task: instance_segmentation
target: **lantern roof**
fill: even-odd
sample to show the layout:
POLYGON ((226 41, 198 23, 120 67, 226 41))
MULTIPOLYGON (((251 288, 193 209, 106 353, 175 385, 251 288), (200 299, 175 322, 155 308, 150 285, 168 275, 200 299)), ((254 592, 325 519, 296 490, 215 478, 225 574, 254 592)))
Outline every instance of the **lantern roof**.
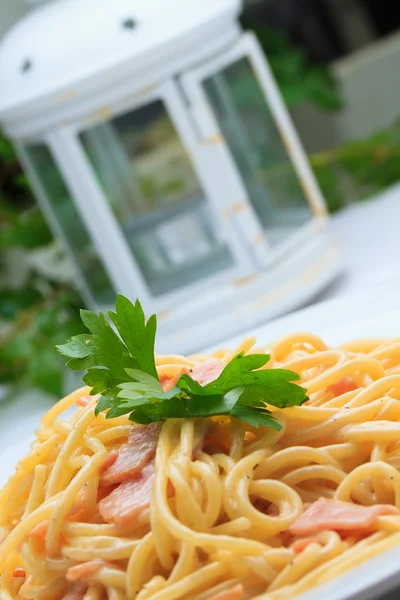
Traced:
POLYGON ((44 104, 71 98, 82 93, 91 94, 98 92, 100 79, 103 86, 114 86, 122 77, 139 78, 141 73, 155 71, 163 67, 163 76, 172 76, 178 68, 187 68, 206 58, 237 32, 236 20, 241 8, 241 0, 54 0, 32 10, 9 31, 0 46, 0 118, 4 121, 37 103, 43 111, 44 104))

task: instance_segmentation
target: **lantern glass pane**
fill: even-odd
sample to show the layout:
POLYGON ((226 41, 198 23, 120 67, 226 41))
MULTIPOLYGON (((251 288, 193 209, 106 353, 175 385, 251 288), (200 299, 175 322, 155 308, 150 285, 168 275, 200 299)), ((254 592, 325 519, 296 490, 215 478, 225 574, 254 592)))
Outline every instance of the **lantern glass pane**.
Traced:
POLYGON ((158 100, 82 132, 80 138, 89 160, 118 221, 151 293, 155 296, 164 294, 231 267, 233 259, 228 245, 220 239, 218 229, 189 157, 186 152, 162 101, 158 100))
POLYGON ((227 142, 247 189, 251 203, 266 233, 269 243, 274 247, 312 218, 312 212, 269 107, 262 89, 257 80, 249 59, 242 58, 203 81, 205 91, 221 130, 227 142))
POLYGON ((95 301, 100 305, 107 305, 113 303, 115 296, 111 282, 97 254, 94 246, 83 221, 68 190, 56 163, 48 147, 43 144, 25 146, 25 153, 30 167, 34 172, 40 184, 41 192, 46 198, 46 204, 50 207, 53 214, 75 260, 76 267, 80 270, 85 281, 95 301))

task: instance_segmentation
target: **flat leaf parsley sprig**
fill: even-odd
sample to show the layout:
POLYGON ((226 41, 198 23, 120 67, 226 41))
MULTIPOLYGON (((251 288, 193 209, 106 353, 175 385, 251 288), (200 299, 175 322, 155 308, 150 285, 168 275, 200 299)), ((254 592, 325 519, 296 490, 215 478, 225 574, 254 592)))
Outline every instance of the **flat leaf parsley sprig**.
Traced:
POLYGON ((156 329, 156 315, 151 316, 147 322, 140 302, 132 303, 122 295, 118 295, 116 301, 116 313, 109 311, 109 316, 115 327, 115 331, 103 313, 96 314, 86 310, 81 310, 81 319, 91 334, 74 336, 66 344, 57 346, 60 353, 69 358, 67 365, 71 370, 88 370, 82 380, 92 388, 91 395, 101 394, 95 412, 107 411, 107 419, 127 414, 132 421, 143 424, 164 421, 170 418, 210 417, 223 415, 238 418, 256 427, 260 425, 280 429, 280 425, 267 408, 267 404, 282 408, 302 404, 307 398, 305 389, 291 382, 299 379, 298 374, 288 370, 280 369, 259 370, 270 360, 270 356, 262 354, 245 355, 241 352, 229 362, 215 381, 203 386, 183 373, 177 383, 171 390, 164 393, 156 371, 154 352, 156 329))

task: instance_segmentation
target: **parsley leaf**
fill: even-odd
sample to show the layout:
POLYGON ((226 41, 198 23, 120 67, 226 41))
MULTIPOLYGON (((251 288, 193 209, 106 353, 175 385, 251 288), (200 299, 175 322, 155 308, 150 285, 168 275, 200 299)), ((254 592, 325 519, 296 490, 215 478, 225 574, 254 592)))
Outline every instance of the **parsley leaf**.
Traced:
POLYGON ((223 394, 240 386, 245 386, 241 398, 241 402, 250 406, 259 401, 283 408, 287 406, 300 405, 305 401, 305 389, 299 386, 293 386, 291 382, 299 380, 299 375, 291 371, 280 369, 269 369, 259 370, 269 362, 271 356, 262 354, 245 356, 242 352, 231 360, 216 380, 203 387, 186 375, 182 375, 177 385, 183 389, 188 388, 191 392, 206 395, 214 395, 223 394))
POLYGON ((120 294, 116 301, 116 311, 108 314, 116 329, 114 330, 103 313, 96 314, 89 311, 81 311, 81 319, 91 333, 74 337, 65 344, 57 347, 60 353, 68 357, 67 366, 74 370, 88 370, 82 380, 92 388, 91 394, 102 394, 96 408, 96 414, 107 410, 107 419, 127 414, 132 421, 143 424, 147 424, 173 418, 209 417, 226 415, 240 419, 256 427, 260 425, 277 429, 282 428, 268 409, 267 405, 284 407, 302 404, 307 398, 305 389, 292 383, 300 378, 295 372, 279 369, 263 369, 270 359, 268 355, 249 355, 239 354, 230 361, 216 380, 204 386, 201 385, 186 374, 181 375, 176 385, 169 392, 164 392, 158 378, 154 356, 154 349, 156 329, 156 318, 154 314, 146 323, 144 312, 138 300, 134 304, 120 294))
POLYGON ((146 324, 143 310, 139 301, 137 300, 134 306, 127 298, 119 294, 116 300, 116 313, 109 312, 109 315, 112 320, 131 355, 136 361, 136 369, 157 377, 157 373, 155 365, 154 354, 155 339, 157 323, 155 315, 151 316, 146 324))

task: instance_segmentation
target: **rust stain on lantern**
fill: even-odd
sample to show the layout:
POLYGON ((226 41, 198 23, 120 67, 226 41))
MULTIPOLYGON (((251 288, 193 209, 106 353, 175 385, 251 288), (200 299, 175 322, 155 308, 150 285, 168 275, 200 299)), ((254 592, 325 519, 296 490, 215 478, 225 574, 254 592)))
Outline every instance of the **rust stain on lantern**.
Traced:
POLYGON ((253 283, 258 279, 260 278, 260 273, 256 273, 251 275, 245 276, 243 277, 233 281, 232 284, 235 287, 244 287, 253 283))
POLYGON ((338 252, 338 248, 334 248, 336 249, 331 249, 320 258, 316 263, 306 270, 298 277, 298 281, 303 284, 307 284, 313 282, 317 278, 319 274, 334 258, 338 252))
POLYGON ((104 106, 100 108, 91 113, 88 118, 88 122, 99 121, 106 121, 111 119, 113 115, 111 108, 108 106, 104 106))
POLYGON ((222 135, 220 134, 215 134, 215 135, 208 137, 203 140, 203 143, 209 145, 214 145, 222 143, 223 139, 222 135))
POLYGON ((282 286, 275 290, 266 294, 258 299, 253 305, 263 306, 267 305, 272 304, 278 300, 283 298, 283 297, 288 295, 291 290, 295 287, 295 283, 292 281, 283 286, 282 286))
POLYGON ((265 243, 265 235, 261 233, 258 233, 253 239, 254 246, 255 245, 261 245, 265 243))
POLYGON ((232 209, 235 214, 239 213, 247 209, 248 208, 246 203, 244 202, 239 202, 234 204, 233 203, 232 209))
POLYGON ((54 95, 53 102, 56 103, 60 103, 75 99, 78 95, 78 94, 77 90, 71 88, 66 90, 59 94, 55 96, 54 95))
POLYGON ((295 149, 292 141, 286 133, 284 128, 283 127, 279 127, 279 128, 283 143, 289 155, 293 154, 295 149))

